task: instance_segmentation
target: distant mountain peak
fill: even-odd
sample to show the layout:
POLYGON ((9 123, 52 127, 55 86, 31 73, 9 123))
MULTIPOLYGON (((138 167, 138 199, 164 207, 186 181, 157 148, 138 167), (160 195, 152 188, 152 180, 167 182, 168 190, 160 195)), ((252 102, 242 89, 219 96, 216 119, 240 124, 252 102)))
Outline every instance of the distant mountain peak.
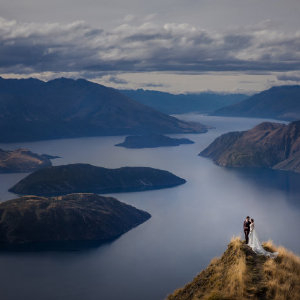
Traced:
POLYGON ((71 79, 62 77, 46 82, 35 79, 24 79, 20 80, 8 79, 0 79, 0 129, 1 133, 0 142, 30 141, 34 140, 91 136, 134 134, 155 133, 202 133, 207 131, 206 127, 201 124, 189 123, 164 114, 133 100, 114 89, 83 79, 71 79))
POLYGON ((300 119, 300 85, 284 85, 282 86, 275 86, 269 89, 256 94, 238 103, 225 107, 219 109, 212 113, 212 115, 223 116, 255 117, 260 118, 272 118, 291 121, 295 120, 300 119))

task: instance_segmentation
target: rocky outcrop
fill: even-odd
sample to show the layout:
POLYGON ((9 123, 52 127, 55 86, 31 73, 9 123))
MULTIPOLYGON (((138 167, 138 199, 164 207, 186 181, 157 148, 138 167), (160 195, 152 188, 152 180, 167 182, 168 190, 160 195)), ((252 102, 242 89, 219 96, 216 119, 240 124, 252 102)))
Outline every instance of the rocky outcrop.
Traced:
POLYGON ((167 136, 161 135, 145 135, 141 136, 128 136, 126 137, 124 142, 115 145, 118 146, 128 148, 154 148, 161 147, 178 146, 182 144, 193 144, 194 142, 188 139, 184 138, 172 138, 167 136))
POLYGON ((230 132, 219 137, 205 149, 200 154, 201 156, 208 157, 214 160, 216 164, 226 167, 245 167, 250 168, 257 167, 270 168, 296 172, 300 172, 300 120, 287 125, 279 123, 272 123, 268 122, 262 123, 248 131, 242 132, 230 132))
POLYGON ((128 192, 149 190, 173 187, 185 183, 185 180, 167 171, 146 167, 124 167, 116 169, 110 169, 94 166, 87 164, 73 164, 67 165, 48 167, 37 171, 27 176, 10 189, 11 192, 22 195, 40 195, 47 196, 62 195, 72 193, 107 193, 128 192))

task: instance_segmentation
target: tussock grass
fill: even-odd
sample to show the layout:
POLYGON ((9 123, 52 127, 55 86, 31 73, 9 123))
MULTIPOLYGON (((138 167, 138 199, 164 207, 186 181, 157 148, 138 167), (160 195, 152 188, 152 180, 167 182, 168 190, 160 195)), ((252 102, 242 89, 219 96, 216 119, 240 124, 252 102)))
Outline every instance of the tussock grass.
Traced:
POLYGON ((300 299, 300 258, 293 253, 282 246, 277 248, 273 245, 271 241, 267 241, 263 246, 269 249, 275 249, 279 254, 277 258, 273 260, 271 259, 267 260, 263 267, 263 272, 266 279, 268 283, 268 289, 266 295, 267 299, 282 300, 289 300, 300 299))
POLYGON ((259 300, 263 299, 268 300, 300 300, 300 258, 283 247, 275 247, 271 241, 264 243, 265 249, 272 252, 279 252, 278 258, 273 259, 255 254, 251 249, 241 241, 239 237, 233 237, 230 242, 227 249, 221 257, 212 259, 208 267, 195 277, 193 281, 182 288, 177 290, 171 295, 168 296, 168 300, 196 300, 200 299, 207 300, 235 300, 252 299, 259 300))

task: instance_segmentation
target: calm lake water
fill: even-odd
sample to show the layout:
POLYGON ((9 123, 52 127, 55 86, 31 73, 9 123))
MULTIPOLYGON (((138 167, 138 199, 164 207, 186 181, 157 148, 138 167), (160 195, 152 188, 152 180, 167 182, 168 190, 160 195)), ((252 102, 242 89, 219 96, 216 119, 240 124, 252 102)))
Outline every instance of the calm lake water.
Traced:
MULTIPOLYGON (((79 162, 114 168, 122 166, 149 166, 168 170, 188 181, 185 185, 169 189, 143 192, 114 194, 116 198, 151 213, 152 218, 111 243, 95 248, 77 251, 17 252, 0 252, 0 297, 4 300, 35 299, 52 300, 113 300, 117 299, 130 300, 150 300, 163 299, 171 292, 189 281, 206 266, 213 257, 219 256, 224 252, 231 237, 242 234, 242 223, 246 214, 254 217, 260 240, 272 239, 276 244, 281 244, 299 254, 300 244, 297 231, 300 226, 300 175, 266 170, 240 170, 226 169, 216 166, 209 160, 198 156, 199 152, 223 132, 248 129, 261 122, 261 119, 211 117, 191 114, 179 117, 200 122, 216 127, 205 134, 174 135, 192 139, 196 144, 154 149, 127 149, 113 146, 122 141, 125 137, 105 137, 56 140, 29 143, 9 144, 0 144, 0 148, 9 149, 25 147, 35 152, 62 156, 52 162, 56 165, 79 162)), ((27 174, 0 174, 0 197, 2 201, 16 197, 6 190, 27 174)))

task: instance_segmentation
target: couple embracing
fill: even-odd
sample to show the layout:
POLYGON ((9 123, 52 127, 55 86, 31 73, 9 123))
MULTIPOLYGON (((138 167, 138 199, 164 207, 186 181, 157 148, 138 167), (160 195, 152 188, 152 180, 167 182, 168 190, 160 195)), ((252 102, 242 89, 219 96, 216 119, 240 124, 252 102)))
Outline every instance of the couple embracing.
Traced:
POLYGON ((266 251, 262 246, 259 240, 257 233, 256 234, 254 219, 247 216, 244 222, 243 227, 245 236, 246 244, 251 247, 253 251, 257 254, 264 255, 268 257, 275 258, 278 254, 277 252, 273 253, 266 251))

